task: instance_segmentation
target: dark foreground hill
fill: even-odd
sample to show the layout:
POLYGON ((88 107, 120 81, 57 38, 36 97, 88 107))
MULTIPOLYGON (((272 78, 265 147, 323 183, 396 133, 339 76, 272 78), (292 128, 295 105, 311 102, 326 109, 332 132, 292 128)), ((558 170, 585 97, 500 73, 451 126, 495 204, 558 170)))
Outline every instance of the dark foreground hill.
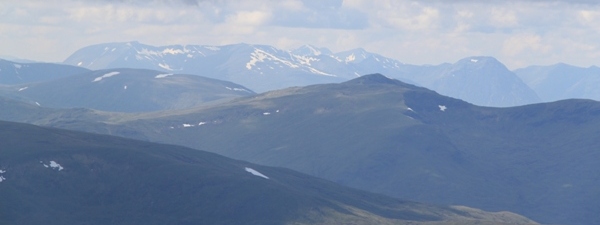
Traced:
POLYGON ((232 160, 215 154, 175 146, 136 141, 120 138, 0 121, 0 224, 238 224, 472 224, 486 224, 493 225, 534 223, 528 219, 508 212, 490 213, 463 207, 442 207, 397 200, 383 196, 346 188, 336 184, 288 170, 261 166, 245 162, 232 160))
POLYGON ((253 91, 234 83, 199 76, 167 73, 157 71, 141 69, 111 69, 94 71, 44 82, 29 84, 23 84, 9 88, 4 88, 3 95, 23 99, 42 106, 67 108, 80 107, 106 111, 121 112, 143 112, 187 108, 237 97, 253 95, 253 91))
POLYGON ((216 106, 167 114, 151 114, 115 124, 113 134, 167 143, 174 143, 215 152, 230 157, 267 165, 285 167, 338 182, 350 186, 397 197, 441 204, 461 204, 489 210, 507 210, 519 213, 541 222, 563 224, 600 224, 600 190, 600 174, 594 171, 600 171, 600 103, 593 101, 573 100, 508 108, 489 108, 477 106, 378 75, 370 75, 339 84, 318 85, 274 91, 216 106))

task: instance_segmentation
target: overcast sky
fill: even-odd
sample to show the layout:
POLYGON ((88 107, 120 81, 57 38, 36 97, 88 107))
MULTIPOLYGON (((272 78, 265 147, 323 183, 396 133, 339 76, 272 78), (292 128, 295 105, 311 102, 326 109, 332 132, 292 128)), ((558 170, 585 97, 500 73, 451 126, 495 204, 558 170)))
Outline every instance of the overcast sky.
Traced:
POLYGON ((436 64, 456 61, 467 56, 484 55, 496 57, 512 69, 530 65, 548 65, 560 62, 581 66, 600 65, 600 2, 595 0, 565 0, 559 1, 537 0, 356 0, 1 0, 0 5, 0 54, 41 61, 58 62, 62 61, 79 48, 98 43, 136 41, 152 45, 190 44, 221 45, 238 43, 265 44, 288 50, 306 44, 329 48, 335 52, 361 47, 367 50, 411 64, 436 64))

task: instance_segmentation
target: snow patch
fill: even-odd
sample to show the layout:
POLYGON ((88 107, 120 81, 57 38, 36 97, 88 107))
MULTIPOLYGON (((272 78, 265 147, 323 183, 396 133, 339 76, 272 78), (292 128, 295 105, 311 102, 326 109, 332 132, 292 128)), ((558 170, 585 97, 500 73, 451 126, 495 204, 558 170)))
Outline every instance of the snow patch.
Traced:
POLYGON ((0 170, 0 174, 2 174, 6 173, 6 170, 0 170))
POLYGON ((42 161, 39 162, 46 168, 57 169, 59 171, 63 170, 64 169, 61 165, 54 161, 50 161, 49 163, 51 164, 46 164, 42 161))
POLYGON ((408 107, 407 110, 414 112, 414 110, 412 108, 408 107))
POLYGON ((470 61, 474 63, 478 62, 478 60, 476 59, 471 59, 470 61))
POLYGON ((80 62, 76 65, 79 66, 80 66, 84 63, 82 62, 80 62))
POLYGON ((198 125, 199 126, 206 124, 208 123, 206 122, 199 122, 198 125))
POLYGON ((41 106, 39 102, 35 102, 35 103, 37 106, 41 106))
POLYGON ((183 54, 186 52, 182 51, 184 50, 178 49, 167 48, 162 51, 163 54, 169 54, 174 55, 179 54, 183 54))
POLYGON ((173 69, 169 67, 171 66, 167 65, 169 64, 159 63, 158 66, 166 70, 173 71, 173 69))
POLYGON ((203 47, 209 50, 216 51, 220 50, 220 48, 215 46, 205 46, 203 47))
POLYGON ((107 78, 120 74, 120 72, 116 72, 116 71, 114 72, 110 72, 103 75, 94 79, 92 82, 96 82, 100 81, 105 78, 107 78))
POLYGON ((193 127, 195 126, 191 124, 182 124, 184 128, 193 127))
POLYGON ((299 66, 288 61, 280 59, 273 55, 264 51, 259 49, 255 49, 251 54, 250 61, 246 63, 246 69, 251 70, 253 66, 255 66, 257 62, 264 62, 266 58, 270 61, 275 61, 275 63, 281 62, 291 68, 298 68, 299 66))
POLYGON ((18 69, 19 69, 23 66, 19 64, 18 64, 14 64, 14 67, 18 69))
POLYGON ((226 89, 234 91, 238 91, 251 92, 247 90, 242 88, 237 88, 225 87, 226 89))
POLYGON ((252 174, 253 175, 267 179, 268 179, 270 178, 261 173, 251 168, 247 167, 245 167, 245 171, 246 171, 252 174))
POLYGON ((127 89, 127 85, 126 85, 122 88, 124 88, 125 91, 127 89))
POLYGON ((27 89, 29 87, 22 87, 24 88, 19 88, 18 90, 19 92, 27 89))
POLYGON ((441 112, 442 110, 443 112, 448 108, 446 106, 442 105, 438 105, 438 106, 441 112))
POLYGON ((160 75, 157 75, 154 77, 158 79, 167 77, 170 76, 174 75, 172 74, 158 74, 160 75))
POLYGON ((268 112, 264 112, 263 115, 270 115, 272 113, 268 112))
POLYGON ((0 183, 4 181, 5 179, 6 181, 6 178, 2 176, 0 176, 0 183))
POLYGON ((355 60, 356 58, 354 54, 350 54, 352 55, 347 56, 345 60, 345 62, 351 62, 355 60))

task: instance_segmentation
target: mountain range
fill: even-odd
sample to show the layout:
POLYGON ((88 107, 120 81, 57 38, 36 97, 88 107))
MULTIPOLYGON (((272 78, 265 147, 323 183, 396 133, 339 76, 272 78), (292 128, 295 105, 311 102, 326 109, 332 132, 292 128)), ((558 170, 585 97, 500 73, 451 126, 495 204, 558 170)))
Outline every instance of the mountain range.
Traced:
POLYGON ((7 224, 234 224, 430 224, 443 225, 466 224, 504 225, 513 224, 536 224, 527 218, 508 212, 491 213, 462 206, 444 207, 400 200, 352 189, 327 181, 284 169, 267 167, 230 159, 211 153, 175 146, 136 141, 109 136, 99 135, 0 121, 0 141, 2 145, 0 158, 0 224, 7 224))
POLYGON ((359 49, 335 53, 327 49, 306 45, 294 50, 287 51, 264 45, 238 44, 219 46, 185 45, 159 46, 161 47, 145 45, 138 42, 129 42, 125 43, 110 43, 94 45, 82 48, 67 58, 63 63, 95 70, 126 67, 133 68, 142 68, 162 71, 193 74, 231 81, 245 86, 257 92, 262 92, 295 86, 302 86, 321 83, 336 83, 352 79, 364 74, 379 73, 410 83, 426 87, 452 97, 459 98, 477 105, 488 106, 506 106, 523 105, 541 101, 536 94, 513 73, 498 61, 490 57, 471 57, 461 60, 454 64, 445 64, 434 66, 418 66, 405 64, 393 59, 359 49))
POLYGON ((327 84, 288 88, 198 108, 130 115, 81 110, 56 109, 45 116, 38 110, 26 109, 37 106, 5 100, 6 107, 22 112, 16 116, 3 114, 1 119, 26 122, 114 135, 156 142, 182 145, 264 165, 285 167, 356 188, 406 199, 446 205, 465 205, 491 211, 507 210, 521 214, 539 222, 553 224, 600 224, 598 203, 600 196, 596 188, 599 184, 599 150, 600 103, 589 100, 569 100, 507 108, 493 108, 476 106, 460 100, 440 95, 433 91, 376 74, 363 76, 340 84, 327 84))

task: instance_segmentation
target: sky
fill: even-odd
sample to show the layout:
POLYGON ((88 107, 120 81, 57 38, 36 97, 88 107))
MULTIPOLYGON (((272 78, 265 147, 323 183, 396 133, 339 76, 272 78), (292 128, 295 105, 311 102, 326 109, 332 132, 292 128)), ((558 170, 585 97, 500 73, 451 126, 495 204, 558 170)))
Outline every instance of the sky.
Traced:
POLYGON ((219 45, 242 43, 271 45, 281 49, 291 50, 305 44, 328 48, 335 52, 359 48, 407 63, 416 65, 450 63, 469 56, 494 56, 511 69, 534 65, 550 65, 560 62, 585 67, 600 64, 600 1, 591 0, 360 0, 1 0, 0 5, 0 55, 47 62, 61 62, 74 52, 83 47, 99 43, 139 41, 144 44, 159 46, 178 44, 219 45))

